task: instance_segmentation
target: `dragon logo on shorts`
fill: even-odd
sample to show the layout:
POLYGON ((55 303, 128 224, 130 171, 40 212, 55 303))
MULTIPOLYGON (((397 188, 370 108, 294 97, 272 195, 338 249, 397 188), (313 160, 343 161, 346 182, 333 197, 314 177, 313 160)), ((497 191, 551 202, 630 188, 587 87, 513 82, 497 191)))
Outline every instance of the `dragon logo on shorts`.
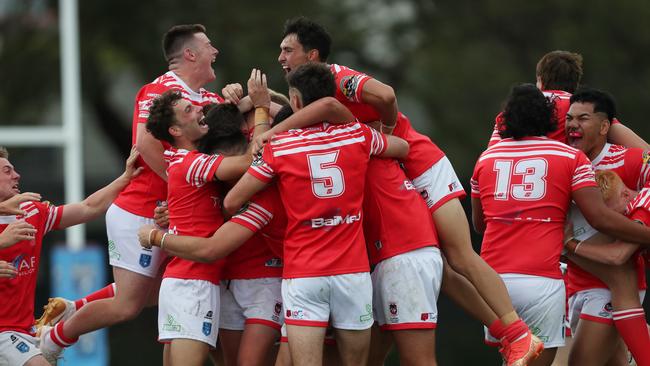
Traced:
POLYGON ((17 348, 19 352, 23 353, 27 353, 30 349, 30 348, 25 342, 21 342, 16 345, 16 350, 17 348))
POLYGON ((202 331, 205 336, 209 336, 211 333, 212 324, 209 322, 203 322, 202 331))
POLYGON ((602 310, 599 312, 599 316, 608 318, 611 317, 613 309, 611 302, 604 305, 602 310))
POLYGON ((276 301, 274 308, 274 312, 276 315, 280 315, 282 308, 282 303, 278 301, 276 301))
POLYGON ((396 316, 398 313, 397 305, 394 303, 390 303, 389 306, 389 310, 391 315, 396 316))
POLYGON ((144 268, 149 267, 151 263, 152 257, 150 254, 143 254, 145 253, 141 254, 139 261, 139 264, 144 268))

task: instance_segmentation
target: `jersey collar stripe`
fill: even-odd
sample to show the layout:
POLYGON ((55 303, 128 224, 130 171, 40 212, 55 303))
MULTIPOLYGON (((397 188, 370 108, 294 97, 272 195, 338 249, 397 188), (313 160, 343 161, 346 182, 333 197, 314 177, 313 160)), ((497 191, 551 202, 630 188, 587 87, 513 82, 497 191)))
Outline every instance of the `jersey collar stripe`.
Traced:
POLYGON ((306 139, 326 138, 331 137, 335 135, 346 133, 351 133, 357 131, 361 129, 360 123, 355 123, 345 127, 338 127, 336 126, 330 130, 326 132, 312 132, 307 130, 303 130, 303 133, 297 136, 291 136, 278 138, 271 141, 271 145, 280 145, 289 142, 306 139))
POLYGON ((320 138, 316 141, 312 140, 302 139, 280 145, 273 146, 274 149, 277 150, 293 148, 309 145, 315 144, 330 143, 345 140, 351 138, 356 138, 360 137, 364 135, 361 130, 357 132, 341 135, 320 138))
POLYGON ((297 148, 282 150, 273 152, 273 156, 277 157, 305 152, 314 151, 319 151, 326 150, 349 145, 360 143, 365 141, 365 137, 361 137, 357 138, 353 138, 341 141, 315 145, 306 146, 297 148))

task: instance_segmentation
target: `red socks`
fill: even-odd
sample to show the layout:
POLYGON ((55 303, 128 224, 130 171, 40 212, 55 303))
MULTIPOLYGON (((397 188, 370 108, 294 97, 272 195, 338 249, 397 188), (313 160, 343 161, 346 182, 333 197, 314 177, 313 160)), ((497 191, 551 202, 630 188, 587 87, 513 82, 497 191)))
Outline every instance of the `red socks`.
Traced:
POLYGON ((650 366, 650 335, 647 326, 643 308, 636 308, 617 311, 612 313, 615 326, 639 366, 650 366))
POLYGON ((528 326, 520 319, 518 320, 514 322, 507 326, 503 325, 503 337, 499 338, 501 339, 505 337, 510 344, 516 341, 528 332, 529 330, 528 326))
POLYGON ((505 329, 505 327, 499 318, 493 322, 493 323, 488 326, 488 330, 491 335, 499 340, 503 338, 505 329))
POLYGON ((110 298, 115 296, 115 283, 112 283, 107 286, 95 292, 90 294, 83 298, 76 300, 75 303, 76 310, 78 310, 86 304, 93 301, 103 299, 110 298))
POLYGON ((51 340, 56 344, 61 347, 66 347, 70 346, 76 342, 77 342, 78 338, 68 338, 63 335, 63 327, 64 321, 57 323, 50 333, 51 340))

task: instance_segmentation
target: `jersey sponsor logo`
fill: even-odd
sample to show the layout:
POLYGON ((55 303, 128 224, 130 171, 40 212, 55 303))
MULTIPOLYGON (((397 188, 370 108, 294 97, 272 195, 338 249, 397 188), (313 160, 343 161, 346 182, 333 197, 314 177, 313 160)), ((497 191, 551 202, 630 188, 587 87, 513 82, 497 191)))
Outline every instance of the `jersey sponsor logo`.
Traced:
POLYGON ((33 274, 36 270, 36 256, 27 257, 23 254, 20 254, 12 260, 12 264, 18 272, 18 276, 24 276, 33 274))
POLYGON ((163 326, 163 330, 173 332, 180 332, 182 328, 180 324, 175 320, 173 316, 169 315, 167 315, 167 320, 163 326))
POLYGON ((287 310, 286 313, 286 317, 289 318, 298 320, 302 320, 306 318, 308 318, 308 313, 301 309, 302 310, 287 310))
POLYGON ((265 262, 265 267, 272 267, 276 268, 283 267, 283 263, 281 259, 279 258, 271 258, 265 262))
POLYGON ((18 339, 18 337, 14 335, 11 335, 10 338, 13 345, 18 339))
POLYGON ((148 254, 142 253, 139 260, 139 263, 141 267, 146 268, 150 266, 151 264, 152 259, 152 255, 148 254))
POLYGON ((17 344, 16 347, 17 350, 22 353, 27 353, 30 349, 30 348, 25 342, 21 342, 17 344))
POLYGON ((403 185, 405 190, 416 190, 416 189, 415 185, 408 179, 404 181, 403 185))
POLYGON ((205 336, 209 336, 211 333, 212 325, 211 323, 206 321, 207 322, 203 322, 202 328, 202 332, 205 336))
POLYGON ((363 323, 373 321, 372 311, 372 307, 370 304, 366 304, 365 308, 367 312, 361 315, 360 316, 360 322, 363 323))
POLYGON ((435 313, 421 313, 421 321, 426 321, 430 320, 432 321, 436 321, 437 317, 435 313))
POLYGON ((340 82, 340 89, 344 96, 351 101, 355 101, 355 97, 361 76, 357 75, 350 75, 342 78, 340 82))
POLYGON ((207 312, 205 318, 206 319, 212 319, 213 317, 213 310, 212 312, 211 310, 207 312))
POLYGON ((356 215, 352 214, 348 214, 345 216, 335 215, 331 217, 327 218, 317 218, 311 219, 311 224, 312 228, 316 228, 329 227, 337 226, 343 224, 352 224, 361 220, 361 212, 359 211, 356 215))
POLYGON ((453 192, 458 189, 459 185, 459 183, 455 181, 448 185, 448 188, 449 192, 453 192))
POLYGON ((254 157, 251 165, 254 166, 260 166, 264 164, 265 162, 262 155, 263 154, 263 150, 261 150, 257 152, 254 157))
POLYGON ((642 160, 643 164, 650 165, 650 151, 644 151, 642 156, 642 160))

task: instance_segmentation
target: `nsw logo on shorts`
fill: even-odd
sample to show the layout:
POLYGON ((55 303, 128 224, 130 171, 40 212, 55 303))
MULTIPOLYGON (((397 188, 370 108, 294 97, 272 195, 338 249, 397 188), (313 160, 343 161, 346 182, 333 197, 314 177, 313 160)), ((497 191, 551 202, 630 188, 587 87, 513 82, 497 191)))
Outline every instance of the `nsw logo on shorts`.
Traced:
POLYGON ((144 268, 149 267, 151 263, 152 257, 150 254, 143 254, 145 253, 141 254, 139 261, 139 264, 144 268))
POLYGON ((17 348, 19 352, 23 353, 27 353, 30 349, 30 348, 25 342, 21 342, 16 345, 16 350, 17 348))
POLYGON ((203 322, 202 329, 202 331, 205 336, 209 336, 211 334, 212 324, 209 322, 203 322))

